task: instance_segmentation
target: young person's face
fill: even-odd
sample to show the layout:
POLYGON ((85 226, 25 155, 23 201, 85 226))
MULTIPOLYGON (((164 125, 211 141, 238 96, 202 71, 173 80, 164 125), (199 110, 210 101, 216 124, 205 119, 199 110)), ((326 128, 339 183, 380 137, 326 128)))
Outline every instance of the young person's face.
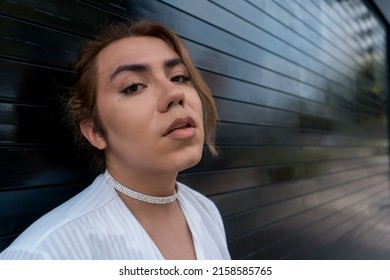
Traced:
POLYGON ((104 137, 96 132, 91 123, 82 123, 81 128, 83 133, 94 146, 100 149, 105 149, 107 167, 146 173, 177 172, 190 167, 199 162, 202 154, 204 138, 202 107, 200 98, 189 78, 187 69, 180 59, 177 53, 162 40, 154 37, 133 37, 122 39, 112 43, 106 47, 98 54, 96 62, 97 108, 100 121, 106 133, 104 137))

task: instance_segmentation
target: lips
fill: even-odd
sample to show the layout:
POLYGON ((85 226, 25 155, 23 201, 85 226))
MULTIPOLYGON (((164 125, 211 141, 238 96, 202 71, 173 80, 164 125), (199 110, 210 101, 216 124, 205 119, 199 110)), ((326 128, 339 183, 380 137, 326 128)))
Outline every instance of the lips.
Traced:
POLYGON ((170 125, 165 132, 163 136, 171 136, 175 138, 187 138, 194 134, 195 128, 196 126, 195 122, 192 117, 187 116, 183 116, 185 117, 179 117, 175 119, 174 120, 170 125))

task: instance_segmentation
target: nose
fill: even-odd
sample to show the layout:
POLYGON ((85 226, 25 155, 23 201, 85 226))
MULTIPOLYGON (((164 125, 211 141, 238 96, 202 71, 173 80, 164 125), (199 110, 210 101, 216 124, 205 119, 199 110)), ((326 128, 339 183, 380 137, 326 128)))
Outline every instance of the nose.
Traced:
POLYGON ((163 84, 160 84, 161 88, 161 92, 158 104, 158 108, 161 113, 169 111, 172 107, 179 106, 184 107, 185 103, 185 96, 184 92, 181 87, 176 84, 175 84, 170 81, 168 81, 163 84))

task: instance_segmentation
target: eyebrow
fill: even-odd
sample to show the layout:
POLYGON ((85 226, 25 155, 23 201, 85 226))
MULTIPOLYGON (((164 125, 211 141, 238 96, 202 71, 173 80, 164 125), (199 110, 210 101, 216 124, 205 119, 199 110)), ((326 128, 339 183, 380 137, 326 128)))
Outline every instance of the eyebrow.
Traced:
MULTIPOLYGON (((150 69, 150 65, 146 64, 126 64, 122 65, 119 65, 113 72, 110 76, 109 81, 110 81, 114 80, 116 76, 123 72, 145 72, 149 70, 150 69)), ((163 64, 165 69, 169 69, 173 68, 178 65, 184 65, 184 63, 181 58, 175 58, 171 59, 165 60, 163 64)))
POLYGON ((164 68, 166 69, 170 69, 176 66, 182 64, 180 65, 184 65, 184 63, 181 58, 175 58, 167 60, 164 63, 164 68))

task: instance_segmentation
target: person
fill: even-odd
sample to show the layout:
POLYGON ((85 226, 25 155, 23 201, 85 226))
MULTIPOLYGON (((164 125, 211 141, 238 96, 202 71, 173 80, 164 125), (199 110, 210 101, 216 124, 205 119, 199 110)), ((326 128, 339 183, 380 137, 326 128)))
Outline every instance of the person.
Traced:
POLYGON ((221 215, 213 202, 201 194, 176 181, 178 172, 196 165, 201 158, 205 142, 213 155, 217 153, 214 143, 214 137, 217 113, 211 92, 196 69, 186 48, 177 35, 163 25, 149 21, 111 23, 81 48, 75 68, 76 83, 67 105, 71 121, 77 128, 77 132, 85 138, 95 150, 97 159, 105 169, 90 186, 71 199, 37 220, 0 254, 1 259, 230 259, 221 215))

